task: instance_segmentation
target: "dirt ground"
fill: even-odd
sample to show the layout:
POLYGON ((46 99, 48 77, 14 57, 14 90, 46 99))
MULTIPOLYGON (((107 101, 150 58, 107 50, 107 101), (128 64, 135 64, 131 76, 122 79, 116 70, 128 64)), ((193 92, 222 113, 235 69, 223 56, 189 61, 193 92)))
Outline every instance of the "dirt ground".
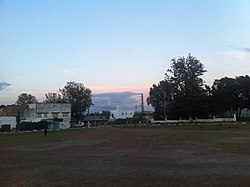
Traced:
POLYGON ((161 128, 94 128, 92 129, 83 129, 59 132, 49 132, 46 138, 41 132, 10 135, 6 135, 0 134, 0 186, 111 186, 250 186, 250 130, 222 130, 218 131, 173 129, 161 128))

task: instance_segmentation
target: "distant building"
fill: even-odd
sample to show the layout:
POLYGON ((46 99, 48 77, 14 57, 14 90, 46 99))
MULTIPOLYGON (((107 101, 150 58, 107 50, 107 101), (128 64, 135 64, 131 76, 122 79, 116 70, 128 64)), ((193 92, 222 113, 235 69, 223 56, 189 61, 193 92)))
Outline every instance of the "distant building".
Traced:
POLYGON ((134 115, 134 110, 129 107, 117 105, 116 110, 111 111, 112 116, 116 119, 121 119, 132 118, 134 115))
POLYGON ((42 120, 50 121, 52 122, 49 128, 54 129, 63 129, 68 128, 70 127, 71 113, 71 104, 67 103, 35 103, 33 104, 29 104, 28 109, 27 108, 24 112, 24 117, 22 121, 31 122, 38 122, 42 120), (53 122, 56 119, 61 119, 61 121, 59 122, 53 122))
POLYGON ((5 117, 7 116, 3 117, 0 117, 0 128, 2 132, 8 132, 15 128, 16 128, 16 117, 10 116, 5 117))
POLYGON ((112 113, 115 119, 121 119, 132 118, 134 115, 134 111, 132 110, 118 110, 110 112, 112 113))
POLYGON ((7 106, 1 107, 0 110, 0 116, 5 116, 5 117, 9 116, 13 116, 18 117, 22 120, 24 116, 24 112, 27 108, 28 110, 28 105, 9 105, 7 106))

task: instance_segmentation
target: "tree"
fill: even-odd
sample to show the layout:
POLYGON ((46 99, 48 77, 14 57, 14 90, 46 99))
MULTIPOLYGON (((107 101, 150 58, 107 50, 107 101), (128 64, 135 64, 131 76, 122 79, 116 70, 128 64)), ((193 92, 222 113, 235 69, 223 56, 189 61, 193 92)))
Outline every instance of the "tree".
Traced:
POLYGON ((57 93, 47 93, 49 94, 45 94, 46 100, 43 102, 48 103, 65 103, 66 102, 64 98, 62 97, 63 96, 57 93))
POLYGON ((153 84, 153 85, 150 89, 149 96, 147 99, 147 103, 152 105, 155 110, 154 117, 157 119, 166 119, 169 111, 168 109, 172 100, 173 96, 172 93, 173 93, 171 89, 172 89, 171 85, 168 80, 164 79, 157 84, 159 85, 153 84))
POLYGON ((250 108, 250 80, 249 76, 245 75, 247 76, 240 76, 235 78, 231 78, 225 77, 221 79, 217 80, 214 81, 212 88, 212 98, 214 107, 214 112, 218 114, 228 112, 230 112, 231 118, 235 113, 238 118, 240 118, 241 114, 241 110, 244 108, 250 108))
POLYGON ((167 70, 166 76, 170 82, 174 87, 173 91, 174 99, 174 108, 176 108, 185 116, 187 116, 192 119, 192 118, 197 117, 201 115, 205 112, 203 108, 203 103, 207 101, 204 100, 205 96, 204 81, 200 77, 206 72, 202 63, 195 57, 190 54, 186 58, 182 57, 178 59, 172 59, 171 64, 171 69, 167 70))
POLYGON ((149 98, 147 99, 148 103, 152 105, 155 109, 156 113, 168 113, 168 116, 172 115, 176 117, 191 118, 203 116, 207 114, 206 106, 207 100, 207 90, 203 87, 205 87, 204 81, 200 77, 206 72, 202 63, 195 57, 190 54, 186 57, 181 57, 178 59, 172 59, 170 68, 165 75, 165 79, 157 85, 153 85, 150 89, 149 98))
POLYGON ((23 93, 19 95, 17 100, 16 103, 18 105, 25 105, 30 104, 38 102, 37 101, 36 97, 30 94, 24 93, 23 93))
POLYGON ((91 92, 92 91, 88 88, 84 87, 85 86, 81 83, 69 82, 67 82, 63 89, 59 89, 59 90, 61 93, 64 101, 71 103, 72 117, 79 119, 83 114, 86 110, 88 108, 92 105, 91 92))
POLYGON ((219 114, 229 111, 230 112, 230 116, 233 117, 234 111, 237 110, 237 103, 236 84, 235 79, 226 77, 218 80, 215 80, 212 86, 212 99, 214 107, 214 113, 219 114))
POLYGON ((239 100, 239 104, 238 115, 240 118, 241 114, 241 110, 244 108, 250 109, 250 78, 247 74, 246 76, 242 76, 236 77, 236 83, 237 93, 239 100))

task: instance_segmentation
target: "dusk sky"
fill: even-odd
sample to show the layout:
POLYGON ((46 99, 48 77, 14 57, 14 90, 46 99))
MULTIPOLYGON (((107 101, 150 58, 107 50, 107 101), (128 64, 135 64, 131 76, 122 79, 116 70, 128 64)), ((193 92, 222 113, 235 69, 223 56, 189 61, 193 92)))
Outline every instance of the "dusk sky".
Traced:
POLYGON ((0 0, 0 104, 14 104, 18 95, 25 92, 34 95, 39 101, 43 101, 45 93, 57 91, 65 86, 67 81, 73 81, 81 83, 92 90, 93 94, 109 92, 120 92, 125 91, 148 94, 150 87, 163 79, 166 71, 170 66, 171 59, 186 56, 190 53, 198 58, 204 65, 207 72, 202 77, 210 87, 215 79, 250 74, 250 0, 244 0, 155 0, 0 0))

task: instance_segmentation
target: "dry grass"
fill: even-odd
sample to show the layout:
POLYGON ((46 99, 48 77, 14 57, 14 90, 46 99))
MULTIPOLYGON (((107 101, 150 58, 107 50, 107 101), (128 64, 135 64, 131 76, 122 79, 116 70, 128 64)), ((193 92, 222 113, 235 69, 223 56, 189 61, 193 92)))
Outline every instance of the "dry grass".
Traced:
POLYGON ((249 186, 250 182, 250 132, 249 128, 245 126, 228 128, 228 126, 218 127, 197 128, 180 126, 181 127, 157 128, 107 128, 85 129, 49 132, 47 137, 44 137, 42 132, 27 133, 6 135, 0 133, 0 146, 1 150, 0 157, 0 186, 249 186))

